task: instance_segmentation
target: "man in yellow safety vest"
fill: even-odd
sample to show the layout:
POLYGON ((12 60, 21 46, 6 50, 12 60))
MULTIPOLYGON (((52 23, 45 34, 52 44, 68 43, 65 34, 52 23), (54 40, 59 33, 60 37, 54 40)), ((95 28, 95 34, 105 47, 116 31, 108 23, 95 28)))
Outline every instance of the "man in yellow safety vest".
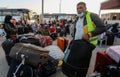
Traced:
POLYGON ((97 14, 90 12, 85 9, 87 9, 86 7, 86 3, 82 2, 79 2, 77 5, 77 15, 74 27, 73 38, 73 40, 74 44, 73 42, 70 48, 69 48, 70 50, 69 55, 66 56, 66 55, 68 52, 66 51, 64 60, 63 61, 63 66, 62 64, 63 68, 62 69, 64 74, 65 74, 69 77, 85 77, 86 74, 89 66, 90 60, 92 53, 91 53, 97 44, 98 38, 97 36, 102 33, 106 31, 106 29, 103 22, 99 17, 97 14), (82 42, 81 40, 83 40, 87 42, 87 43, 82 42), (89 42, 89 45, 84 45, 86 44, 88 44, 89 42), (93 49, 90 48, 93 47, 93 49), (81 45, 82 43, 83 45, 81 45), (84 74, 81 74, 82 73, 84 74))

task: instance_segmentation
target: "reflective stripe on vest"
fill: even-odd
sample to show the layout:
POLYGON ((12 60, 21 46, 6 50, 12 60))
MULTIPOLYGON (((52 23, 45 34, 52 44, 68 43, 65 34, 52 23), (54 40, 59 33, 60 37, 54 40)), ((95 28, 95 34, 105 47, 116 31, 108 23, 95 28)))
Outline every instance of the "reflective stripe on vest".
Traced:
MULTIPOLYGON (((96 29, 94 28, 96 27, 94 27, 90 16, 90 12, 87 12, 86 17, 88 29, 88 32, 90 32, 96 29)), ((98 41, 98 36, 93 36, 95 37, 90 37, 89 39, 90 43, 93 43, 91 44, 96 45, 98 41)))

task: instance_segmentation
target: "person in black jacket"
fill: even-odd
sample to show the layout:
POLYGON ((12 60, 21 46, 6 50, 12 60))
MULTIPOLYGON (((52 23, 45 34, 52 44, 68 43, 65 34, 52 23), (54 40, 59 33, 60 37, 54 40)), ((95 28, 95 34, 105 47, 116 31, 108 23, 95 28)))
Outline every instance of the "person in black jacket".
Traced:
POLYGON ((16 35, 17 31, 15 26, 13 24, 12 16, 10 15, 6 15, 4 22, 4 26, 3 27, 7 35, 6 34, 6 39, 12 38, 11 37, 11 35, 16 35))

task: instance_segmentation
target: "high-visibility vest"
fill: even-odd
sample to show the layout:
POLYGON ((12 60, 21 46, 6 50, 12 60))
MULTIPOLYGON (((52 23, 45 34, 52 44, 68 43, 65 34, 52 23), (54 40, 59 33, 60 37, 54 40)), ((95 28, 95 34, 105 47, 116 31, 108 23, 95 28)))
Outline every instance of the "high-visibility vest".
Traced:
MULTIPOLYGON (((86 17, 87 22, 88 32, 94 31, 95 30, 95 26, 93 24, 92 20, 90 16, 91 13, 89 12, 87 12, 86 17)), ((91 44, 96 45, 98 41, 98 36, 94 36, 89 38, 90 43, 93 43, 91 44)))

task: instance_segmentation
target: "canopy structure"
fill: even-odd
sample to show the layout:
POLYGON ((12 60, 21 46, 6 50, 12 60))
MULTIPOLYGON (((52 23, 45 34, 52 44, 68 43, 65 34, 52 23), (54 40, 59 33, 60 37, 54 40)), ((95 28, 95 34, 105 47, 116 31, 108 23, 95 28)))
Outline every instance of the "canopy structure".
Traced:
POLYGON ((101 7, 100 10, 104 10, 113 9, 120 9, 120 0, 108 0, 108 1, 101 3, 101 7))
POLYGON ((99 11, 99 14, 101 16, 102 19, 107 19, 107 20, 120 20, 120 12, 118 11, 120 9, 120 0, 106 0, 106 1, 101 3, 100 11, 99 11), (104 13, 101 14, 101 11, 103 12, 103 10, 107 10, 107 11, 104 11, 104 13), (106 13, 105 12, 106 12, 106 13))

